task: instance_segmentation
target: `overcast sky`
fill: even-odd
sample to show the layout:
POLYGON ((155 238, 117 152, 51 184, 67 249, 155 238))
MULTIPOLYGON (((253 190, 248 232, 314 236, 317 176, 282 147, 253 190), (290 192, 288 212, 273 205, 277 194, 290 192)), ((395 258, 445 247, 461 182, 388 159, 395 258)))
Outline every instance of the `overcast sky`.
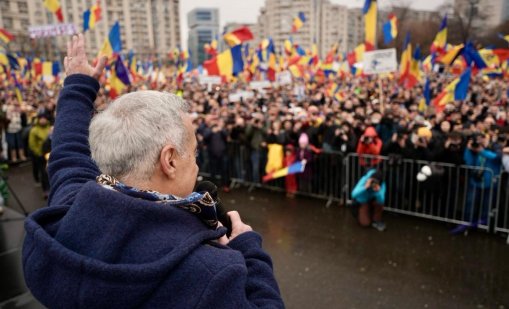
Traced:
MULTIPOLYGON (((255 23, 259 14, 259 10, 264 4, 266 0, 246 0, 242 1, 238 0, 185 0, 180 2, 181 36, 183 48, 187 48, 188 27, 187 26, 187 13, 193 9, 198 7, 211 8, 219 8, 220 20, 220 32, 225 24, 229 22, 251 23, 255 23)), ((411 7, 415 9, 434 10, 447 0, 378 0, 380 6, 386 6, 411 3, 411 7)), ((340 4, 352 7, 362 7, 365 0, 331 0, 332 3, 340 4)))

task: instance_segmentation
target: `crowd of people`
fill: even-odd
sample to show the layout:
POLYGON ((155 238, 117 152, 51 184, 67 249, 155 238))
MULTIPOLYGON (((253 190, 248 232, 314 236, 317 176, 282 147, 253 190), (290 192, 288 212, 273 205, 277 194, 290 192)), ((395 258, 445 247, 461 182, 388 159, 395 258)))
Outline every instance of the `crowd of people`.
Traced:
MULTIPOLYGON (((426 105, 423 84, 408 90, 401 86, 396 77, 349 77, 320 82, 298 80, 286 85, 274 85, 268 88, 251 88, 249 84, 240 82, 217 85, 201 84, 198 78, 189 78, 180 83, 171 76, 166 76, 164 81, 136 80, 124 92, 142 89, 153 89, 177 93, 190 103, 199 145, 198 159, 201 167, 219 178, 224 190, 228 191, 231 175, 255 182, 261 182, 263 175, 271 171, 268 165, 271 145, 281 145, 284 150, 281 164, 271 168, 277 169, 301 160, 309 160, 314 153, 337 153, 345 156, 351 153, 371 155, 399 156, 403 158, 491 168, 496 176, 503 170, 509 171, 509 105, 507 81, 502 78, 491 78, 478 74, 472 78, 468 98, 464 101, 452 101, 440 108, 426 105), (337 83, 341 98, 330 95, 328 90, 332 82, 337 83), (232 160, 241 146, 246 164, 239 164, 237 160, 232 160)), ((48 191, 44 157, 51 151, 51 127, 55 114, 55 103, 59 88, 58 84, 48 85, 41 81, 23 85, 22 102, 15 94, 14 87, 5 82, 1 90, 4 132, 8 151, 4 151, 5 158, 14 163, 31 158, 33 163, 34 181, 42 184, 44 192, 48 191)), ((443 73, 431 73, 431 97, 438 95, 455 76, 443 73)), ((314 176, 306 170, 300 175, 287 177, 286 189, 290 195, 306 189, 299 183, 314 176)), ((96 102, 98 112, 111 101, 109 85, 105 81, 96 102)))

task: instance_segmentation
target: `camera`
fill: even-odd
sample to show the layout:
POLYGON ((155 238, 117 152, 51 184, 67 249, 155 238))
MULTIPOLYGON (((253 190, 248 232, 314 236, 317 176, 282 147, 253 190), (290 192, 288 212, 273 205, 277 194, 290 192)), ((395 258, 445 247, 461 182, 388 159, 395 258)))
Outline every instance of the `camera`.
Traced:
POLYGON ((362 144, 368 145, 372 143, 373 141, 372 137, 364 137, 362 142, 364 143, 362 144))

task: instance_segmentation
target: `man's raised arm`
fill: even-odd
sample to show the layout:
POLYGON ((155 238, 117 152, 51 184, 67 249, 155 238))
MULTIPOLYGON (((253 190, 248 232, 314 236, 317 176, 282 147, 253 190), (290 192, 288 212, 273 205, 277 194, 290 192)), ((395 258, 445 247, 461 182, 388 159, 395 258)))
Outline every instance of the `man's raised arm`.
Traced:
POLYGON ((85 51, 84 35, 80 34, 71 38, 67 45, 67 55, 64 60, 65 71, 67 76, 64 82, 64 86, 60 93, 57 106, 57 114, 52 142, 52 150, 48 167, 48 171, 51 189, 48 204, 50 206, 70 205, 74 197, 84 183, 94 179, 100 172, 91 158, 88 140, 89 128, 94 109, 94 102, 100 86, 97 80, 100 76, 104 68, 106 61, 105 57, 100 60, 95 68, 89 65, 85 51))

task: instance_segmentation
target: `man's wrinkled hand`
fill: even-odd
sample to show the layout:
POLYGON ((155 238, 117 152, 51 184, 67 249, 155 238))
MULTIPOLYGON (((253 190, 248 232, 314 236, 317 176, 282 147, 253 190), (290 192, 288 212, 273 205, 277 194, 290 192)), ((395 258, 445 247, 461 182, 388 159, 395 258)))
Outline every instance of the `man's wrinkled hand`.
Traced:
POLYGON ((71 39, 67 44, 67 55, 64 59, 65 74, 68 76, 75 74, 82 74, 90 76, 98 80, 103 71, 106 64, 107 58, 103 57, 100 59, 95 67, 91 66, 88 61, 85 49, 85 40, 83 34, 79 34, 77 35, 73 35, 71 39))

